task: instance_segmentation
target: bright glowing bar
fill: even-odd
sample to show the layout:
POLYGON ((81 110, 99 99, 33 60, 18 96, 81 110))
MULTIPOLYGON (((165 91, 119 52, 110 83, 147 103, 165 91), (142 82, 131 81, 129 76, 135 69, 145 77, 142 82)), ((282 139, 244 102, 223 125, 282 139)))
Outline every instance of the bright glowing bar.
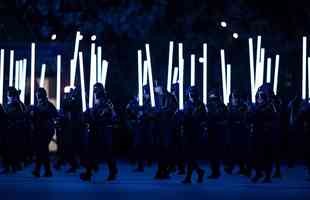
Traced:
POLYGON ((263 86, 264 80, 264 71, 265 65, 264 67, 265 59, 265 50, 263 47, 261 50, 261 60, 259 66, 260 66, 259 73, 259 78, 260 76, 259 80, 259 84, 258 86, 259 88, 262 84, 263 86))
POLYGON ((171 83, 172 75, 173 55, 173 51, 174 43, 171 41, 170 40, 169 47, 169 54, 168 67, 168 71, 167 86, 167 91, 170 92, 171 92, 171 83))
POLYGON ((267 78, 266 82, 269 83, 271 82, 271 60, 272 62, 271 58, 268 58, 267 61, 267 78))
POLYGON ((251 93, 252 103, 256 102, 255 101, 255 87, 256 89, 255 82, 254 61, 254 56, 253 39, 251 38, 249 38, 249 52, 250 68, 250 73, 251 89, 251 93))
POLYGON ((103 60, 102 63, 102 78, 101 76, 103 86, 106 87, 106 83, 108 68, 109 62, 105 60, 103 60))
POLYGON ((151 106, 154 107, 156 106, 155 101, 155 97, 153 83, 152 71, 151 60, 149 44, 145 44, 146 51, 146 55, 148 64, 147 63, 148 69, 148 74, 150 90, 151 106))
POLYGON ((97 80, 98 82, 103 84, 102 77, 102 48, 103 47, 99 46, 97 48, 97 80))
POLYGON ((229 102, 229 97, 231 93, 231 65, 229 64, 227 64, 227 91, 226 89, 227 93, 226 100, 226 106, 229 102))
POLYGON ((195 55, 192 54, 191 57, 191 86, 195 86, 195 55))
POLYGON ((278 82, 279 66, 280 56, 278 55, 276 55, 275 68, 274 79, 273 90, 275 94, 276 96, 277 94, 278 82))
POLYGON ((307 60, 307 37, 303 37, 303 46, 302 63, 302 99, 305 100, 306 98, 306 76, 307 60))
POLYGON ((178 67, 174 67, 173 78, 173 79, 172 83, 175 84, 178 82, 178 67))
POLYGON ((41 70, 40 83, 40 88, 44 88, 44 84, 46 69, 46 64, 42 64, 41 70))
POLYGON ((143 106, 143 88, 142 71, 142 51, 140 50, 139 49, 137 53, 138 55, 138 92, 139 106, 143 106))
POLYGON ((205 42, 203 45, 203 57, 198 60, 202 63, 203 63, 203 102, 206 106, 207 102, 207 75, 208 77, 207 72, 207 45, 205 42))
POLYGON ((259 74, 260 76, 260 72, 258 72, 262 69, 260 69, 261 55, 261 36, 258 36, 257 41, 257 47, 256 51, 257 49, 256 60, 256 74, 255 72, 256 84, 255 82, 256 87, 259 87, 260 78, 259 74))
POLYGON ((95 54, 91 54, 91 59, 90 74, 90 78, 89 95, 89 108, 93 108, 93 87, 96 82, 96 73, 93 71, 96 71, 96 67, 95 63, 96 59, 96 55, 95 54))
POLYGON ((74 87, 75 79, 76 72, 77 62, 78 57, 79 43, 81 39, 81 36, 79 31, 78 30, 76 34, 75 45, 74 50, 73 65, 71 66, 72 68, 72 73, 70 77, 70 83, 71 87, 74 87))
POLYGON ((19 80, 20 76, 19 72, 20 68, 20 63, 21 62, 17 61, 15 63, 15 87, 18 91, 19 89, 19 80))
POLYGON ((85 83, 84 74, 83 57, 83 53, 81 52, 79 52, 79 59, 80 73, 81 89, 82 105, 82 109, 84 113, 87 109, 86 104, 86 98, 85 83))
POLYGON ((3 105, 3 98, 4 82, 4 52, 5 54, 4 49, 1 49, 0 62, 0 104, 3 105))
POLYGON ((61 55, 57 55, 57 77, 56 94, 56 109, 59 110, 60 110, 61 106, 61 55))
POLYGON ((308 100, 310 103, 310 57, 308 57, 308 100))
POLYGON ((35 43, 32 43, 31 46, 31 78, 30 83, 31 87, 30 96, 30 105, 34 105, 35 99, 35 43))
POLYGON ((227 94, 226 87, 227 89, 226 76, 226 70, 225 55, 225 51, 223 50, 221 50, 221 62, 222 80, 223 96, 223 100, 225 104, 227 94))
POLYGON ((22 82, 21 87, 21 100, 24 104, 25 102, 26 85, 27 69, 27 59, 23 59, 22 64, 23 62, 22 67, 22 77, 21 81, 22 79, 21 84, 22 82))
POLYGON ((146 61, 144 61, 143 64, 143 86, 146 86, 147 85, 148 77, 148 64, 147 66, 148 62, 146 61))
POLYGON ((183 49, 183 44, 181 43, 178 44, 179 62, 179 110, 184 110, 184 66, 183 49))
POLYGON ((10 64, 9 79, 9 86, 11 87, 13 86, 14 74, 14 50, 11 50, 10 53, 10 64))

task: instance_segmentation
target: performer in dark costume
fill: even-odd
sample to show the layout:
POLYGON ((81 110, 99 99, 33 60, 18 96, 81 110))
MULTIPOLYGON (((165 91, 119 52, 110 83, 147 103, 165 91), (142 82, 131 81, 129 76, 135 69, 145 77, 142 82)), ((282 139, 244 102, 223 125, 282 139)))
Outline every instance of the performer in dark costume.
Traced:
POLYGON ((224 157, 223 155, 225 150, 225 143, 226 141, 222 139, 225 138, 227 125, 227 110, 224 104, 222 103, 216 90, 213 90, 209 92, 207 108, 208 110, 207 124, 208 130, 208 156, 210 160, 210 164, 212 173, 208 178, 211 179, 215 179, 219 178, 220 174, 220 159, 224 157))
POLYGON ((53 104, 49 102, 47 96, 46 92, 44 88, 39 88, 36 93, 36 98, 37 102, 32 113, 35 132, 34 139, 34 148, 36 159, 35 164, 35 168, 32 174, 36 177, 40 177, 41 166, 44 165, 45 170, 44 177, 51 177, 52 175, 51 166, 50 168, 49 150, 48 146, 54 134, 54 126, 55 120, 57 116, 57 111, 53 104))
POLYGON ((186 143, 185 144, 185 153, 187 165, 187 169, 186 176, 183 182, 185 184, 191 183, 191 180, 193 171, 196 171, 198 175, 198 183, 203 183, 204 170, 200 168, 197 162, 198 157, 200 154, 201 140, 204 129, 204 126, 206 118, 206 111, 205 106, 201 100, 199 100, 198 91, 196 87, 190 87, 189 89, 188 96, 189 100, 187 100, 184 109, 184 135, 186 143))
POLYGON ((254 113, 254 146, 255 168, 256 174, 252 181, 256 182, 262 178, 264 172, 265 176, 264 182, 266 183, 271 182, 271 177, 274 154, 273 144, 275 143, 275 138, 279 138, 275 136, 276 129, 275 125, 277 117, 277 112, 278 112, 276 107, 273 103, 272 99, 274 95, 270 84, 265 84, 259 88, 256 97, 256 101, 254 113))
POLYGON ((115 116, 116 115, 113 106, 112 102, 108 98, 105 90, 102 84, 96 83, 94 86, 94 105, 93 109, 89 110, 88 116, 86 117, 86 121, 89 125, 90 129, 89 135, 88 150, 86 168, 86 172, 81 174, 80 178, 85 181, 91 181, 92 171, 95 169, 102 154, 107 163, 109 171, 109 175, 107 181, 115 180, 118 172, 117 166, 113 156, 113 147, 112 136, 113 124, 115 116))

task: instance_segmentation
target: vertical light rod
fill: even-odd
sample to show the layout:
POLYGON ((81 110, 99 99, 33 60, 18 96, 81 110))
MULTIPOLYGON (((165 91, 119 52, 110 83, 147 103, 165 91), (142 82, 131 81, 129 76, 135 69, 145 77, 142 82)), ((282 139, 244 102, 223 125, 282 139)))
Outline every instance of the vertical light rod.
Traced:
POLYGON ((203 63, 203 102, 206 106, 207 102, 207 75, 208 77, 207 72, 207 45, 205 42, 203 45, 203 57, 198 60, 202 63, 203 63))
POLYGON ((30 96, 30 105, 34 105, 35 99, 35 50, 36 46, 35 48, 35 43, 32 43, 31 46, 31 78, 30 83, 31 81, 30 85, 31 87, 30 96))
POLYGON ((9 79, 9 86, 11 87, 13 86, 14 74, 14 50, 11 50, 10 53, 10 64, 9 79))
POLYGON ((81 39, 81 35, 79 31, 78 30, 76 34, 75 45, 74 50, 73 65, 70 67, 72 67, 71 72, 72 72, 70 78, 70 86, 73 87, 74 87, 75 79, 77 64, 78 55, 79 45, 81 39))
POLYGON ((97 48, 97 80, 98 82, 103 84, 102 77, 102 61, 103 63, 102 58, 102 48, 103 47, 99 46, 97 48))
POLYGON ((191 86, 195 86, 195 56, 193 53, 191 56, 191 86))
POLYGON ((231 64, 227 64, 227 91, 226 102, 226 106, 229 102, 229 97, 231 93, 231 64))
POLYGON ((267 77, 266 81, 267 83, 271 83, 271 62, 272 62, 271 58, 268 58, 267 61, 267 77))
POLYGON ((184 66, 183 49, 183 43, 179 43, 178 45, 179 61, 179 110, 184 110, 184 66))
POLYGON ((18 91, 19 89, 19 77, 20 63, 18 59, 15 63, 15 87, 18 91))
POLYGON ((251 95, 252 103, 256 102, 255 101, 255 86, 256 88, 255 84, 254 63, 254 56, 253 39, 251 38, 249 38, 249 53, 250 69, 250 73, 251 89, 251 95))
POLYGON ((138 92, 139 106, 143 106, 143 88, 142 71, 142 51, 140 50, 139 49, 137 53, 138 55, 138 92))
POLYGON ((259 75, 261 58, 261 36, 258 36, 257 41, 257 47, 256 51, 257 49, 256 60, 256 74, 255 72, 256 84, 255 82, 256 87, 259 87, 260 77, 259 75))
POLYGON ((81 52, 79 52, 79 59, 80 73, 81 89, 82 105, 82 109, 84 113, 87 109, 86 104, 86 98, 85 83, 84 72, 83 57, 83 53, 81 52))
POLYGON ((154 107, 156 106, 155 101, 154 89, 153 84, 152 70, 151 61, 150 51, 149 44, 145 44, 146 52, 147 62, 149 78, 150 94, 151 102, 151 106, 154 107))
POLYGON ((172 83, 175 84, 178 82, 178 67, 174 67, 173 78, 173 79, 172 83))
POLYGON ((5 54, 4 49, 1 49, 0 62, 0 104, 3 105, 3 101, 4 85, 4 52, 5 54))
POLYGON ((279 69, 280 55, 276 55, 275 66, 274 78, 273 89, 275 95, 277 95, 278 85, 278 79, 279 69))
POLYGON ((307 37, 303 37, 303 46, 302 63, 302 99, 305 100, 306 98, 306 76, 307 60, 307 37))
POLYGON ((145 60, 143 63, 143 86, 146 86, 148 81, 148 64, 147 66, 148 62, 145 60))
POLYGON ((46 69, 46 64, 42 64, 41 70, 40 83, 40 88, 44 88, 44 84, 46 69))
POLYGON ((109 62, 107 60, 103 60, 102 63, 102 76, 101 78, 103 86, 106 87, 106 83, 108 68, 109 62))
POLYGON ((226 87, 227 87, 226 78, 226 70, 225 55, 225 51, 223 50, 221 50, 221 61, 222 81, 223 95, 223 99, 224 103, 225 103, 227 96, 226 98, 227 94, 226 87))
POLYGON ((171 92, 171 87, 172 75, 173 55, 173 49, 174 45, 173 41, 170 41, 169 46, 169 54, 168 67, 168 71, 167 86, 167 91, 170 92, 171 92))
POLYGON ((57 55, 57 79, 56 94, 56 109, 59 110, 60 110, 61 106, 61 55, 57 55))

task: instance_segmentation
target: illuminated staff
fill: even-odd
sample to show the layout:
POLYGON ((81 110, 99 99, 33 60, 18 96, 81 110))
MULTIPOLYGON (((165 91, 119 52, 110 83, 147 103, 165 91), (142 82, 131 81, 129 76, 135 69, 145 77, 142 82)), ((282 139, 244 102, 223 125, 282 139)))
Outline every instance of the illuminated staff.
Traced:
POLYGON ((75 79, 76 69, 77 65, 78 53, 80 40, 82 40, 83 36, 81 35, 79 31, 77 31, 76 35, 74 51, 73 63, 72 63, 70 71, 71 72, 70 75, 70 86, 73 87, 74 87, 75 79))
POLYGON ((278 82, 279 66, 280 59, 280 55, 276 55, 275 67, 274 80, 273 86, 273 90, 275 94, 276 96, 277 94, 278 82))
MULTIPOLYGON (((96 48, 95 43, 92 42, 91 45, 91 54, 90 71, 90 78, 89 101, 89 108, 92 108, 93 106, 93 87, 96 82, 96 77, 97 79, 96 72, 96 56, 95 52, 96 48)), ((92 41, 94 41, 96 40, 96 36, 94 34, 91 38, 92 41)))
POLYGON ((56 109, 59 110, 60 110, 61 106, 61 55, 57 55, 57 79, 56 94, 56 109))
POLYGON ((255 82, 256 88, 255 88, 256 90, 259 86, 259 83, 261 78, 260 74, 261 70, 260 66, 261 64, 261 57, 262 53, 261 46, 261 36, 258 36, 257 40, 256 59, 256 67, 255 65, 256 71, 255 76, 256 80, 255 82))
POLYGON ((223 50, 221 50, 221 68, 222 80, 223 96, 223 100, 225 105, 227 105, 228 101, 227 103, 227 93, 226 88, 227 90, 226 77, 226 68, 225 55, 225 51, 223 50))
POLYGON ((148 82, 148 64, 147 66, 148 62, 146 61, 144 61, 143 64, 143 86, 146 86, 148 82))
POLYGON ((46 71, 46 64, 42 64, 41 71, 40 82, 40 86, 39 84, 40 88, 44 88, 44 83, 46 71))
POLYGON ((207 45, 205 42, 203 45, 203 57, 199 58, 199 62, 203 64, 203 102, 206 106, 207 102, 207 74, 208 76, 207 71, 207 45))
POLYGON ((167 86, 167 91, 170 92, 171 92, 172 71, 173 59, 173 51, 174 43, 171 41, 170 40, 169 47, 169 54, 168 67, 168 71, 167 86))
POLYGON ((183 44, 181 43, 178 44, 179 56, 179 110, 184 110, 184 66, 183 49, 183 44))
POLYGON ((172 83, 175 84, 178 82, 178 67, 174 67, 173 75, 173 79, 172 83))
POLYGON ((307 97, 306 84, 306 77, 307 79, 306 75, 307 61, 307 37, 303 37, 303 46, 302 63, 302 98, 304 101, 307 97))
POLYGON ((0 104, 3 105, 3 98, 4 82, 4 52, 5 54, 4 49, 1 49, 0 62, 0 104))
POLYGON ((226 99, 227 97, 226 101, 228 105, 229 101, 229 97, 231 93, 231 65, 229 64, 227 64, 227 90, 226 88, 227 93, 226 96, 227 94, 226 99))
POLYGON ((151 61, 150 51, 149 44, 145 44, 146 52, 147 61, 148 71, 148 75, 150 90, 151 106, 154 107, 156 106, 155 101, 154 89, 153 84, 152 70, 151 61))
POLYGON ((108 68, 109 62, 105 60, 103 60, 102 63, 102 78, 101 76, 103 86, 106 87, 106 83, 108 68))
POLYGON ((138 55, 138 92, 139 106, 143 106, 143 87, 142 72, 143 68, 142 70, 142 51, 140 50, 139 49, 137 53, 138 55))
POLYGON ((15 62, 15 87, 18 91, 19 89, 19 85, 20 73, 19 75, 20 71, 19 73, 20 67, 20 61, 18 60, 16 61, 15 62))
POLYGON ((20 83, 21 82, 20 86, 21 92, 21 100, 24 104, 25 102, 25 97, 26 89, 26 85, 27 69, 27 59, 24 59, 20 62, 22 63, 22 67, 20 67, 21 69, 21 79, 20 83))
POLYGON ((308 100, 310 103, 310 57, 308 57, 308 100))
POLYGON ((10 53, 10 64, 9 79, 9 86, 11 87, 13 86, 14 72, 14 50, 11 50, 10 53))
POLYGON ((263 48, 261 48, 261 52, 259 64, 257 67, 258 74, 256 75, 257 77, 258 82, 256 84, 256 91, 262 84, 263 86, 264 80, 264 70, 265 54, 265 49, 263 48))
POLYGON ((32 43, 31 46, 31 73, 30 88, 31 86, 30 95, 30 105, 34 105, 35 99, 35 43, 32 43))
POLYGON ((193 53, 191 56, 191 84, 189 85, 194 86, 195 86, 195 56, 193 53))
POLYGON ((255 101, 255 86, 256 88, 255 81, 255 77, 254 60, 254 56, 253 39, 251 38, 249 38, 249 53, 250 69, 250 73, 251 89, 251 97, 253 104, 255 101))
POLYGON ((271 62, 272 62, 271 58, 267 58, 267 77, 266 82, 269 83, 271 82, 271 62))
POLYGON ((102 74, 103 67, 102 62, 103 64, 102 57, 102 48, 103 47, 99 46, 97 48, 97 80, 98 82, 103 84, 103 79, 102 81, 103 73, 102 74))
POLYGON ((83 53, 81 52, 79 52, 79 59, 80 73, 81 89, 82 104, 82 108, 83 112, 85 112, 87 108, 86 105, 86 98, 85 83, 84 74, 83 57, 83 53))

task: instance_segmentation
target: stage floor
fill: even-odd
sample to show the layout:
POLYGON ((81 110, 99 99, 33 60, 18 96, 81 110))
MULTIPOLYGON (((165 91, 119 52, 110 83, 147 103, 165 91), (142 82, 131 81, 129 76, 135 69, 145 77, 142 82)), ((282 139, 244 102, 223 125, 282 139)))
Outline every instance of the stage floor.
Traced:
MULTIPOLYGON (((298 166, 293 169, 287 169, 284 165, 282 170, 284 176, 282 179, 274 180, 272 184, 252 183, 245 177, 241 177, 236 175, 225 175, 217 180, 207 180, 202 184, 195 183, 196 176, 193 176, 193 185, 184 185, 180 183, 184 177, 173 175, 170 180, 162 181, 152 180, 155 173, 155 166, 146 169, 145 173, 134 173, 130 171, 134 167, 125 162, 119 162, 120 173, 117 180, 108 184, 104 179, 107 174, 105 165, 101 165, 101 170, 94 177, 90 183, 80 181, 78 175, 70 175, 66 174, 62 171, 58 172, 54 170, 54 177, 50 178, 33 178, 31 175, 32 167, 25 168, 25 170, 14 175, 0 175, 0 200, 29 199, 59 200, 100 199, 125 199, 162 200, 166 199, 173 200, 189 199, 193 200, 200 199, 204 200, 209 199, 223 199, 232 200, 236 199, 255 200, 279 199, 284 200, 292 199, 296 200, 305 199, 310 199, 310 182, 305 180, 306 171, 303 166, 298 166)), ((204 164, 203 166, 206 171, 207 176, 210 172, 208 166, 204 164)))

